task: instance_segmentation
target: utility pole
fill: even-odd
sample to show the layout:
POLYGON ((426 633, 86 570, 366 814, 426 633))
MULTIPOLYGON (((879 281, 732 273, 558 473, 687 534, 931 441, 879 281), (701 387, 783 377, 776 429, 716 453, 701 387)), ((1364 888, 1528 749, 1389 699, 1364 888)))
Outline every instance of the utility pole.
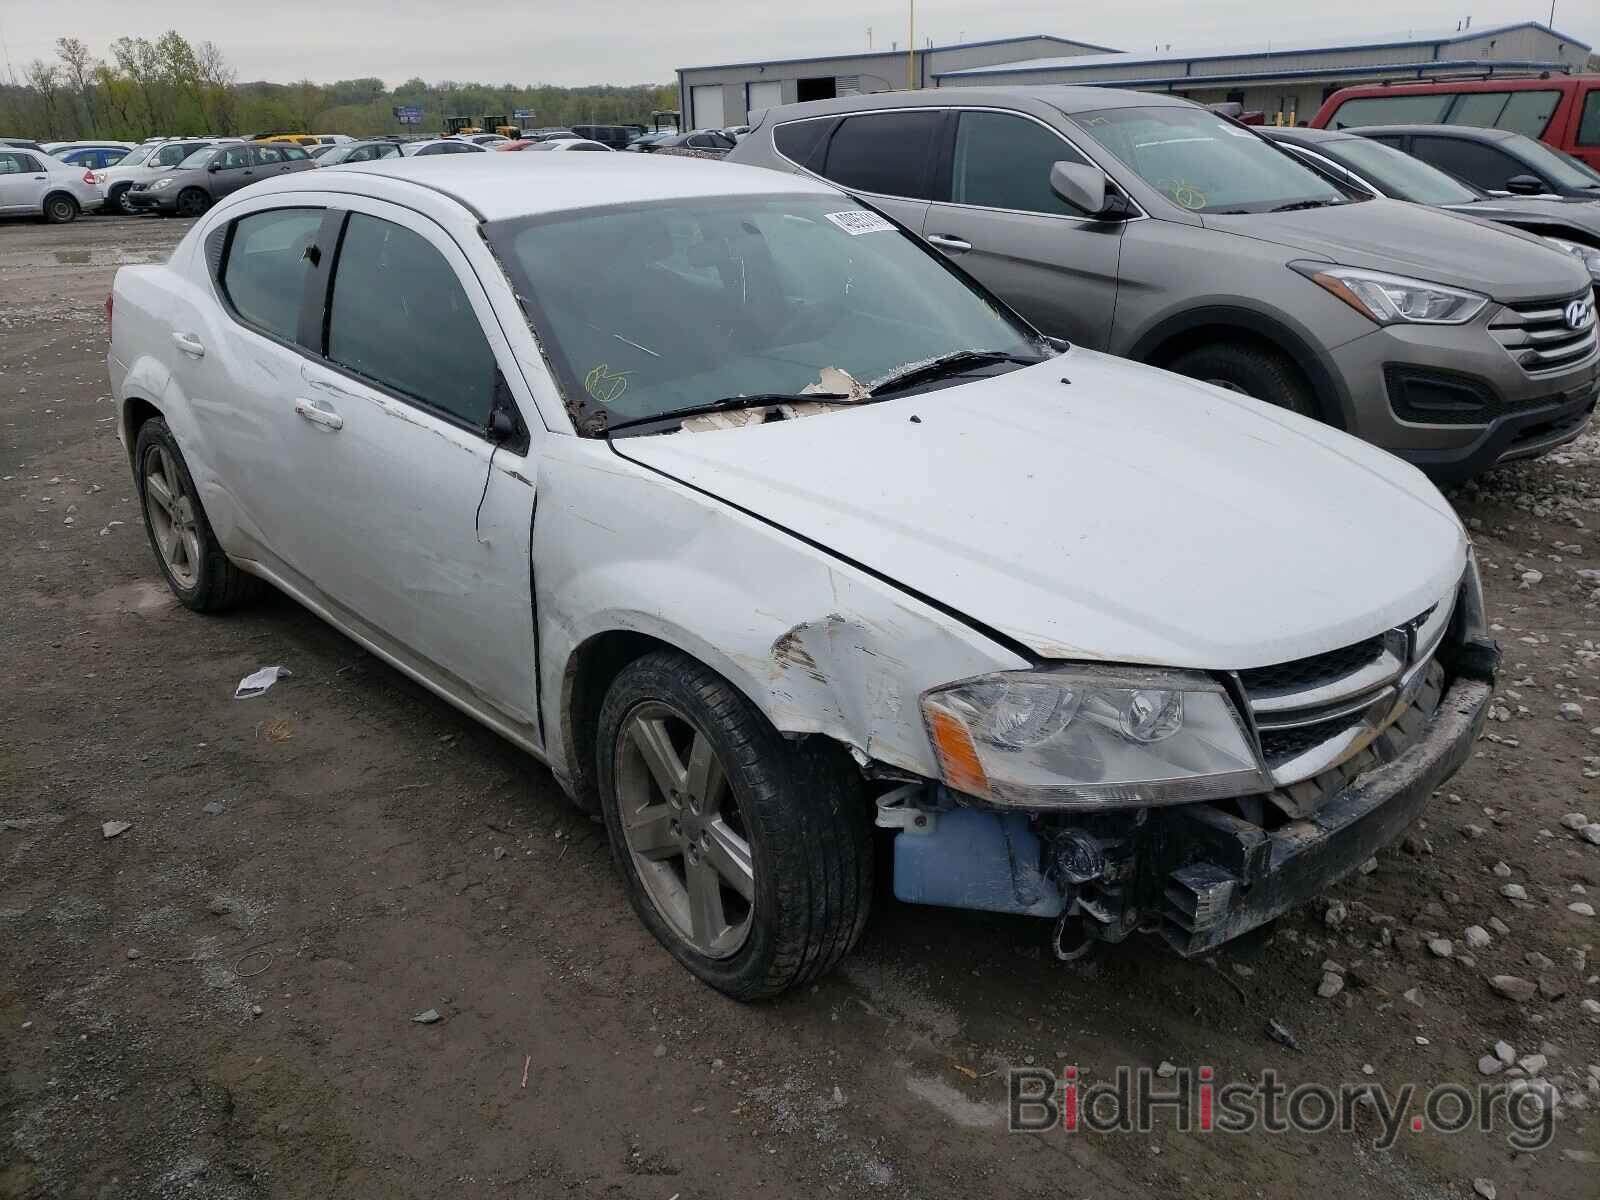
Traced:
POLYGON ((914 90, 916 86, 915 79, 915 0, 909 0, 909 21, 907 71, 907 90, 914 90))

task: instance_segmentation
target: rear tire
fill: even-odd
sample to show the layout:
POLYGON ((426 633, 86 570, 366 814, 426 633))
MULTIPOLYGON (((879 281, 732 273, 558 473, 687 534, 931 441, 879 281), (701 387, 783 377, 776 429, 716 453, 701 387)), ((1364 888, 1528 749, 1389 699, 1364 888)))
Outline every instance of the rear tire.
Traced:
POLYGON ((1275 405, 1314 419, 1321 419, 1315 396, 1291 361, 1277 351, 1248 344, 1223 342, 1188 351, 1166 364, 1169 370, 1275 405))
POLYGON ((600 715, 595 763, 602 811, 626 892, 640 919, 669 952, 701 980, 732 998, 745 1001, 768 998, 820 976, 839 962, 858 939, 870 908, 873 856, 867 808, 851 764, 822 739, 786 740, 744 696, 709 668, 675 651, 659 651, 632 662, 613 681, 600 715), (701 923, 694 874, 716 860, 711 920, 701 923), (730 841, 745 866, 746 901, 724 869, 730 841), (663 773, 677 782, 661 787, 663 773))
POLYGON ((183 455, 164 420, 154 416, 141 425, 135 443, 135 473, 146 530, 159 567, 171 591, 187 607, 198 612, 214 613, 229 610, 257 593, 259 582, 233 564, 226 556, 209 523, 183 455))
POLYGON ((52 224, 63 224, 70 223, 78 217, 80 208, 77 202, 72 196, 61 193, 56 193, 46 197, 43 207, 43 215, 46 222, 52 224))

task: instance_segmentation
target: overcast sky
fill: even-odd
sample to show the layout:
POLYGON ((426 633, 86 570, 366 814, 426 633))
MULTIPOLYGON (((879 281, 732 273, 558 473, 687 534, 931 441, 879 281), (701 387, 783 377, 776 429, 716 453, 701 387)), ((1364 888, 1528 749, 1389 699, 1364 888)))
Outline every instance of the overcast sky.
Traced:
MULTIPOLYGON (((0 0, 0 39, 17 74, 34 57, 50 57, 57 36, 80 36, 100 55, 117 35, 152 36, 174 27, 193 42, 212 40, 220 45, 243 79, 314 80, 376 76, 391 84, 410 78, 558 84, 670 82, 679 66, 857 51, 868 46, 906 45, 907 6, 878 0, 825 0, 747 7, 721 0, 601 0, 555 5, 402 5, 395 0, 213 0, 197 5, 190 0, 0 0)), ((1002 7, 965 0, 921 0, 917 4, 917 43, 1049 33, 1124 50, 1249 48, 1449 29, 1470 12, 1475 28, 1549 16, 1549 1, 1386 0, 1380 5, 1344 4, 1287 5, 1268 0, 1125 0, 1113 5, 1071 5, 1041 0, 1013 0, 1002 7)), ((1600 43, 1600 0, 1556 0, 1555 29, 1592 45, 1600 43)))

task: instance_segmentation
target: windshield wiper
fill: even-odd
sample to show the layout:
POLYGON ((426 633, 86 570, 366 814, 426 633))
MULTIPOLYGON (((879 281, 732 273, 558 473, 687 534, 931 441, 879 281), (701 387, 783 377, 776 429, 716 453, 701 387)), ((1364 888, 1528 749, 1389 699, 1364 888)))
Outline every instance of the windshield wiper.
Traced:
POLYGON ((607 433, 642 425, 746 408, 770 406, 783 403, 846 401, 850 397, 838 392, 813 392, 809 393, 761 393, 728 397, 698 405, 679 408, 617 422, 608 422, 606 429, 607 433))
POLYGON ((1274 213, 1311 209, 1329 206, 1338 206, 1349 202, 1340 200, 1322 199, 1310 199, 1288 203, 1269 210, 1274 213))
POLYGON ((1003 362, 1015 363, 1021 365, 1035 365, 1047 360, 999 350, 966 349, 946 354, 931 360, 912 365, 885 378, 869 389, 872 396, 879 396, 914 385, 961 373, 969 368, 1003 362))

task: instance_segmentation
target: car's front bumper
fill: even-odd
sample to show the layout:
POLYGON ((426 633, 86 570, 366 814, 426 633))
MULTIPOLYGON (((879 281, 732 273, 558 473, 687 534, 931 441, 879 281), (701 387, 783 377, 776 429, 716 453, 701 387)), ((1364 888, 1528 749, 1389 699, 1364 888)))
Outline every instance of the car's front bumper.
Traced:
POLYGON ((129 207, 137 211, 154 211, 158 210, 175 211, 176 199, 173 188, 161 191, 145 191, 131 190, 126 193, 125 200, 129 207))
POLYGON ((1391 762, 1360 775, 1309 816, 1268 831, 1210 804, 1159 810, 1152 818, 1166 823, 1166 843, 1181 848, 1189 860, 1166 876, 1161 928, 1168 942, 1186 956, 1202 953, 1270 920, 1328 889, 1381 849, 1393 843, 1420 814, 1429 796, 1466 761, 1487 717, 1497 650, 1487 642, 1473 648, 1477 661, 1472 674, 1458 674, 1446 690, 1424 732, 1391 762))
POLYGON ((1578 436, 1586 425, 1600 389, 1600 353, 1561 369, 1530 373, 1490 334, 1487 316, 1462 327, 1390 325, 1332 350, 1335 369, 1350 387, 1350 430, 1412 463, 1440 483, 1461 482, 1499 464, 1542 454, 1578 436), (1428 418, 1404 405, 1399 380, 1406 377, 1460 389, 1462 395, 1476 394, 1481 400, 1481 412, 1462 411, 1445 419, 1428 418))

